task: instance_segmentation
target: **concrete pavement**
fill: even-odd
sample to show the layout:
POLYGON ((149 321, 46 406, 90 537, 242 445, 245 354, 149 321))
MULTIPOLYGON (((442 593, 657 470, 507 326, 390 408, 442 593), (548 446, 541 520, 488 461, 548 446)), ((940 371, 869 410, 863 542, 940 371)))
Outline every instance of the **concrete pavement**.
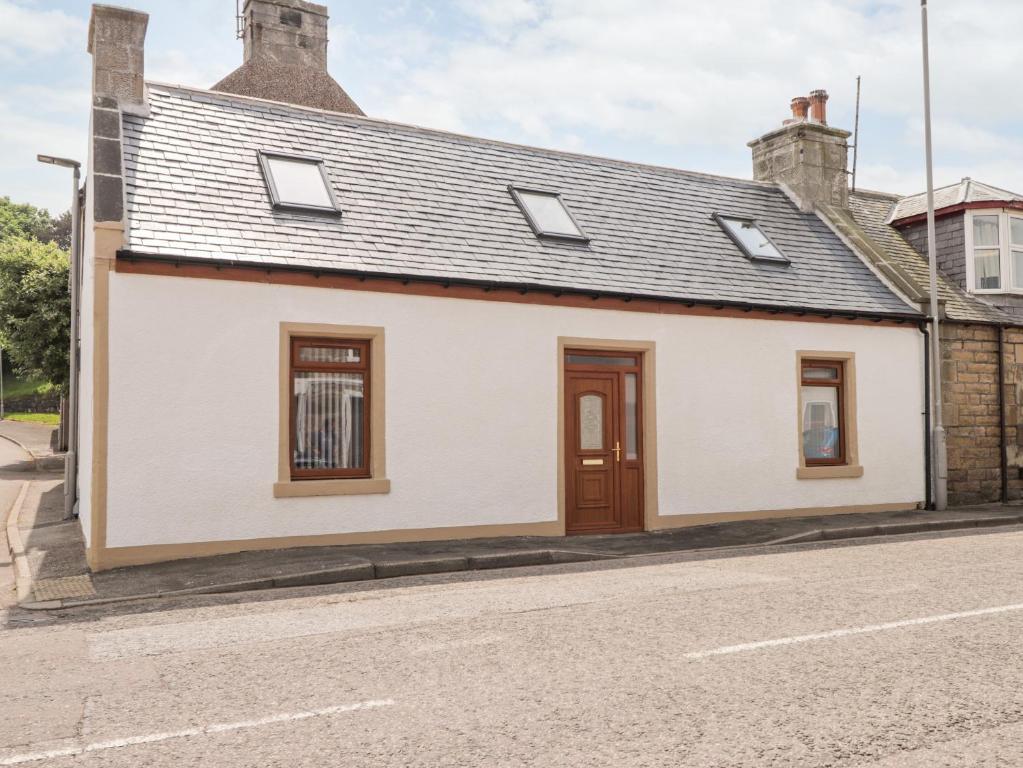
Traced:
POLYGON ((1023 529, 790 546, 693 561, 675 553, 623 561, 430 576, 228 596, 208 596, 44 614, 12 610, 3 616, 0 647, 8 672, 0 680, 6 717, 0 720, 0 765, 523 766, 1011 766, 1023 764, 1023 529))

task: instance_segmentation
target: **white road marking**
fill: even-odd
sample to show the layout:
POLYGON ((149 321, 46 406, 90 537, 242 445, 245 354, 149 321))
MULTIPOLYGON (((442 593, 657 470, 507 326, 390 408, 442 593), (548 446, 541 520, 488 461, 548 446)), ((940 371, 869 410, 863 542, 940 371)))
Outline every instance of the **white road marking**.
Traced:
POLYGON ((376 708, 394 705, 394 700, 373 700, 343 705, 338 705, 315 710, 285 713, 250 720, 227 723, 221 723, 175 731, 127 737, 48 751, 10 756, 0 760, 0 766, 16 765, 67 756, 79 756, 87 753, 194 736, 255 728, 276 723, 295 721, 360 710, 376 708))
POLYGON ((416 648, 411 651, 411 655, 416 656, 431 653, 474 647, 499 643, 504 641, 504 637, 497 635, 489 635, 476 638, 472 638, 432 644, 423 645, 416 648))
POLYGON ((815 641, 849 636, 950 621, 958 619, 1023 611, 1023 603, 1007 605, 898 621, 789 637, 725 646, 707 650, 684 653, 684 658, 695 660, 713 656, 726 655, 774 647, 798 644, 815 641))
POLYGON ((250 643, 264 643, 326 634, 362 632, 492 615, 577 606, 605 600, 632 600, 640 590, 646 595, 681 593, 788 582, 787 578, 737 570, 726 570, 713 566, 687 564, 683 567, 644 566, 616 571, 613 578, 593 579, 580 574, 553 574, 489 582, 446 584, 441 590, 433 586, 410 587, 382 596, 374 592, 372 598, 354 597, 341 602, 287 610, 275 606, 275 610, 192 621, 96 631, 86 634, 92 661, 109 661, 130 657, 185 652, 250 643))

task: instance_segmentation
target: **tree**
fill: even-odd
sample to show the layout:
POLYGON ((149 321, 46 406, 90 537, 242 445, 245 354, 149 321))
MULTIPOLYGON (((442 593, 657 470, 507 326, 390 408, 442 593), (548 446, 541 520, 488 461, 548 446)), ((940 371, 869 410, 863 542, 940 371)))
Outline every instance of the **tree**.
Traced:
POLYGON ((0 242, 16 238, 25 238, 34 239, 44 243, 55 242, 62 249, 69 250, 71 237, 71 215, 69 210, 54 220, 47 211, 28 204, 17 204, 12 202, 9 197, 0 197, 0 242))
POLYGON ((8 237, 0 240, 0 344, 18 372, 24 375, 41 378, 62 387, 67 386, 69 370, 68 351, 69 342, 70 298, 68 288, 69 256, 53 242, 43 243, 27 237, 8 237))

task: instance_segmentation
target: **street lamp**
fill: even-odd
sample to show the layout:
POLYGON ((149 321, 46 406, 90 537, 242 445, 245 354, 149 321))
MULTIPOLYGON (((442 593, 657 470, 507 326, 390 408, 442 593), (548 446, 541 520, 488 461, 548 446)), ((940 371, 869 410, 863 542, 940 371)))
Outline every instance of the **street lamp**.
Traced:
POLYGON ((941 351, 936 257, 935 210, 933 176, 933 157, 931 123, 930 80, 927 0, 921 0, 921 18, 923 69, 924 111, 927 199, 927 222, 929 273, 930 309, 932 324, 931 342, 932 346, 932 385, 934 391, 932 437, 934 474, 935 508, 943 511, 947 505, 947 446, 942 414, 941 351))
POLYGON ((64 479, 65 519, 72 517, 77 497, 78 399, 78 361, 81 270, 80 260, 80 207, 79 203, 80 163, 71 159, 39 154, 38 162, 73 169, 73 184, 71 204, 71 248, 69 276, 69 288, 71 303, 69 357, 69 383, 66 438, 67 444, 64 479))

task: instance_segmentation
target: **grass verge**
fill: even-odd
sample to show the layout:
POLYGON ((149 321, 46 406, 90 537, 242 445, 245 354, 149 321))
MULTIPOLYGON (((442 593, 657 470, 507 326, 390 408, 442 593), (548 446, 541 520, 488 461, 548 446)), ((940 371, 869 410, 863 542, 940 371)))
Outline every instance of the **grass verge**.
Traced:
POLYGON ((3 415, 6 420, 16 421, 37 423, 55 426, 59 425, 60 418, 59 414, 43 413, 32 413, 10 412, 3 415))

